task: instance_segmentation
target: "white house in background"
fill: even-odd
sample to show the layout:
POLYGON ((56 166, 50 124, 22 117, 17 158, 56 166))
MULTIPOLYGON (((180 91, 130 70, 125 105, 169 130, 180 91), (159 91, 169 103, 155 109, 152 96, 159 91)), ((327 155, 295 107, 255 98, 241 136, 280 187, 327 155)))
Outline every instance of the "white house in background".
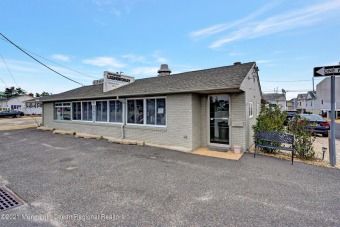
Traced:
MULTIPOLYGON (((286 110, 296 111, 298 105, 297 100, 297 98, 294 98, 289 101, 290 102, 289 109, 286 110)), ((288 106, 288 101, 287 103, 287 108, 288 106)))
POLYGON ((25 112, 26 110, 25 114, 34 115, 41 115, 42 113, 42 103, 38 101, 40 100, 36 98, 37 99, 32 99, 25 101, 25 112))
POLYGON ((296 102, 297 100, 297 103, 296 110, 302 112, 300 113, 306 112, 306 107, 307 97, 307 93, 303 94, 298 94, 297 98, 296 102))
POLYGON ((29 100, 32 100, 33 97, 28 95, 21 95, 17 96, 3 99, 0 100, 0 110, 18 110, 24 112, 24 114, 28 115, 35 114, 41 114, 42 112, 42 108, 40 104, 40 106, 36 105, 35 109, 31 109, 30 107, 26 107, 26 103, 25 102, 29 100))
POLYGON ((287 107, 286 97, 285 93, 279 94, 281 93, 267 93, 265 94, 261 94, 263 95, 263 99, 266 100, 267 103, 269 103, 269 106, 279 106, 283 112, 284 111, 288 108, 287 107))
POLYGON ((312 113, 315 114, 319 114, 320 110, 316 104, 316 92, 314 91, 309 91, 307 92, 306 103, 306 112, 312 113))
MULTIPOLYGON (((316 99, 315 101, 316 109, 319 109, 323 114, 329 118, 330 118, 330 111, 331 107, 330 96, 330 90, 331 78, 327 77, 321 81, 316 85, 316 99)), ((340 118, 340 78, 335 76, 335 118, 340 118)))

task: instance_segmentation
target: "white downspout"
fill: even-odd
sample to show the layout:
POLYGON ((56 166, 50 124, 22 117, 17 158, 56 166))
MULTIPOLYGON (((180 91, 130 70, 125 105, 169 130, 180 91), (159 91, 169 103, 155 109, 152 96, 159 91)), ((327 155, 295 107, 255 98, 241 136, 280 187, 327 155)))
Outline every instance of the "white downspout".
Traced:
MULTIPOLYGON (((124 128, 126 124, 126 107, 125 109, 126 103, 126 99, 120 100, 122 103, 122 111, 123 117, 122 115, 123 123, 121 126, 121 139, 124 139, 125 137, 124 132, 124 128)), ((117 96, 117 100, 119 100, 119 96, 117 96)))

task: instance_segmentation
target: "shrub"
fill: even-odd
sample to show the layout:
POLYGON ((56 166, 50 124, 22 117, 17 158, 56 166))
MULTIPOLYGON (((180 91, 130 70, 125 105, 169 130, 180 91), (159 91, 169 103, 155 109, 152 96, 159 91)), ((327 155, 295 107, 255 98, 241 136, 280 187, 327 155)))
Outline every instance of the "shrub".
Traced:
POLYGON ((313 149, 313 143, 315 140, 315 136, 314 136, 312 131, 310 131, 306 130, 306 127, 311 124, 309 123, 304 119, 301 119, 300 114, 296 114, 288 124, 288 131, 293 134, 295 135, 294 147, 295 147, 294 151, 296 155, 300 158, 305 159, 312 159, 315 157, 315 153, 313 149))
MULTIPOLYGON (((284 132, 284 122, 286 118, 286 112, 281 112, 280 107, 276 106, 274 107, 262 107, 259 116, 257 117, 257 121, 255 125, 252 127, 254 132, 254 139, 256 138, 255 137, 258 132, 271 131, 284 132)), ((278 150, 266 148, 260 148, 263 152, 270 153, 276 153, 277 151, 278 150)), ((280 146, 280 143, 276 143, 272 142, 271 143, 262 141, 262 144, 270 144, 274 146, 280 146)))

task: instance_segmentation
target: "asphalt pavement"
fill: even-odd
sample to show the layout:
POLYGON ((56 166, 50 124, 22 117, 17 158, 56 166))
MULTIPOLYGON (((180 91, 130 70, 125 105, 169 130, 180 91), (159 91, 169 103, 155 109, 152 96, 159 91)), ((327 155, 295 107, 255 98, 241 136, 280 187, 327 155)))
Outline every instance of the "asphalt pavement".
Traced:
POLYGON ((103 140, 78 139, 72 136, 59 135, 33 129, 0 131, 0 185, 6 186, 25 201, 25 205, 5 211, 0 212, 0 226, 340 226, 340 170, 310 165, 296 162, 293 166, 289 161, 259 155, 255 158, 250 154, 246 154, 238 161, 214 158, 156 148, 131 145, 110 144, 103 140))

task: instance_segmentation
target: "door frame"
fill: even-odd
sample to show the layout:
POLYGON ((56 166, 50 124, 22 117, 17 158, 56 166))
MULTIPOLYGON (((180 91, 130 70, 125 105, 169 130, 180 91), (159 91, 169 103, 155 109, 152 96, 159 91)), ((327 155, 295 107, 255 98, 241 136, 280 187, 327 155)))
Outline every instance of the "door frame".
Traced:
POLYGON ((231 146, 231 135, 232 137, 231 128, 231 124, 230 126, 231 120, 231 112, 232 108, 231 103, 231 95, 227 93, 223 93, 219 94, 209 94, 207 98, 207 104, 206 109, 207 113, 206 122, 207 127, 206 131, 207 135, 207 142, 208 146, 226 148, 230 148, 231 146), (229 97, 229 116, 228 120, 229 130, 229 144, 211 143, 210 140, 210 97, 213 96, 217 96, 219 95, 225 95, 229 97))

